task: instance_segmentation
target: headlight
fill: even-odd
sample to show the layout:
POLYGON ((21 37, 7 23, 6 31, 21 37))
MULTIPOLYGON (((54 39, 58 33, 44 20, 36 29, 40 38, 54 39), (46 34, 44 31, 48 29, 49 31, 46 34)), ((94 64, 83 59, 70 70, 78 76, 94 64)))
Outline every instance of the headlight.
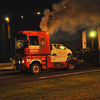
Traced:
POLYGON ((21 63, 19 60, 19 65, 21 63))
POLYGON ((14 59, 13 62, 14 65, 16 63, 14 59))
POLYGON ((24 63, 24 59, 23 58, 22 63, 24 63))

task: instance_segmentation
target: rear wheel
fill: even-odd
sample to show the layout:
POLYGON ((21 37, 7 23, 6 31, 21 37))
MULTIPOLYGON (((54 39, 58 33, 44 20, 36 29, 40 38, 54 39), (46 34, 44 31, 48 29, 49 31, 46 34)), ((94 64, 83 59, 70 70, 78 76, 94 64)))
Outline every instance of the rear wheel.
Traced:
POLYGON ((74 70, 76 68, 76 64, 73 60, 69 60, 67 63, 67 69, 70 70, 74 70))
POLYGON ((41 66, 39 64, 35 63, 33 65, 32 63, 31 70, 32 75, 33 74, 37 74, 41 72, 41 66))

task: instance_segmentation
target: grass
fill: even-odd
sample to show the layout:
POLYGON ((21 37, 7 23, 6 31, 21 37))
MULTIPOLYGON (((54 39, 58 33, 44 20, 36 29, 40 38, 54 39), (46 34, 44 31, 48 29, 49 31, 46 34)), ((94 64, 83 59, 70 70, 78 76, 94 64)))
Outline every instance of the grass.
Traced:
POLYGON ((100 72, 95 72, 93 73, 89 73, 85 74, 77 75, 62 77, 55 78, 51 79, 37 81, 33 82, 23 83, 16 85, 12 85, 0 87, 0 100, 100 100, 100 72))

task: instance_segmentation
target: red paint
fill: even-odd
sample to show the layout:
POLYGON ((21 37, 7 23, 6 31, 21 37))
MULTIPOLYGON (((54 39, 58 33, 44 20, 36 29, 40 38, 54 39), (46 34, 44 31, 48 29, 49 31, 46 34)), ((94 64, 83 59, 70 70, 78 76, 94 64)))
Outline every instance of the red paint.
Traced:
MULTIPOLYGON (((51 58, 50 53, 51 55, 50 50, 50 45, 49 34, 48 32, 34 31, 22 31, 24 32, 19 32, 16 36, 15 38, 21 37, 22 35, 26 35, 27 37, 27 47, 22 48, 18 49, 16 49, 16 54, 20 56, 20 60, 22 56, 23 59, 24 57, 24 63, 22 65, 23 68, 26 69, 30 69, 31 64, 35 62, 35 63, 39 62, 40 64, 41 66, 42 64, 42 69, 55 68, 54 66, 55 64, 54 62, 51 62, 51 58), (32 38, 35 39, 33 44, 31 44, 32 42, 32 38)), ((56 64, 56 67, 58 68, 62 68, 67 67, 67 62, 61 62, 58 64, 56 64), (61 66, 63 67, 58 67, 61 66)))

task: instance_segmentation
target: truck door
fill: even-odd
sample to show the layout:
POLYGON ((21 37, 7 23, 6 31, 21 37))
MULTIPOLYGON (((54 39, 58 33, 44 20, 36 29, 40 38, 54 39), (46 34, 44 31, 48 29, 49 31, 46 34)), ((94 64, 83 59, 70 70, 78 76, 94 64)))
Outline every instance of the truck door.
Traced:
POLYGON ((41 38, 40 39, 40 54, 46 54, 46 43, 45 36, 41 38))

